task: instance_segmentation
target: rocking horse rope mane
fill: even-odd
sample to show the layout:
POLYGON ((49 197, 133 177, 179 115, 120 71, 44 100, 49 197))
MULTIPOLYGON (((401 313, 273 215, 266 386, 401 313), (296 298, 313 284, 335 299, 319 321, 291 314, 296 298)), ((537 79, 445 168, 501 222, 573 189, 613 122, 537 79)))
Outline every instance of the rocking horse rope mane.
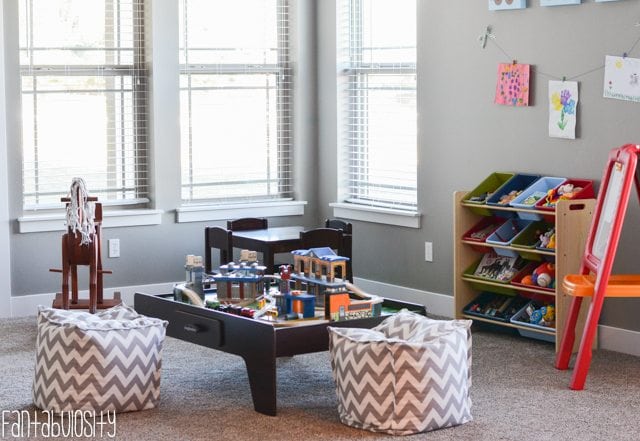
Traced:
POLYGON ((84 179, 75 177, 77 178, 73 178, 69 193, 70 202, 67 206, 67 214, 66 218, 68 229, 76 235, 79 231, 81 235, 81 245, 88 245, 91 241, 91 235, 95 229, 94 222, 95 202, 88 202, 88 193, 84 179))

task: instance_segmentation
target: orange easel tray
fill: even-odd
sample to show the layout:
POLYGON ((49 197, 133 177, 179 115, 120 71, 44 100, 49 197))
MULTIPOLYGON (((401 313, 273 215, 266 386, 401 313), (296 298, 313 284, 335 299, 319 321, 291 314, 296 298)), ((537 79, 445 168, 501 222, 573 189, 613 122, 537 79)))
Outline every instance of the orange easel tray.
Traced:
MULTIPOLYGON (((607 297, 640 297, 640 275, 612 275, 610 276, 605 295, 607 297)), ((572 296, 581 297, 588 297, 592 296, 594 291, 595 275, 568 274, 564 279, 562 286, 565 293, 572 296)))

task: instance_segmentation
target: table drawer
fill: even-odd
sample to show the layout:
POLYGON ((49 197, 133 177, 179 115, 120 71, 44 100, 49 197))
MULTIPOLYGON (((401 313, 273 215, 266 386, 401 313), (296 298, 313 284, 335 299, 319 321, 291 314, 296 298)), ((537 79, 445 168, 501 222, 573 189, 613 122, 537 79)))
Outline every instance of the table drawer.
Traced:
POLYGON ((215 319, 181 311, 175 311, 169 319, 168 317, 169 324, 167 328, 167 335, 186 341, 212 348, 218 349, 224 345, 224 332, 223 322, 215 319))
POLYGON ((225 344, 224 331, 225 333, 224 317, 221 313, 187 304, 173 301, 171 295, 155 296, 137 293, 134 297, 134 305, 137 312, 148 316, 160 318, 168 321, 167 332, 168 336, 216 349, 220 348, 225 344))

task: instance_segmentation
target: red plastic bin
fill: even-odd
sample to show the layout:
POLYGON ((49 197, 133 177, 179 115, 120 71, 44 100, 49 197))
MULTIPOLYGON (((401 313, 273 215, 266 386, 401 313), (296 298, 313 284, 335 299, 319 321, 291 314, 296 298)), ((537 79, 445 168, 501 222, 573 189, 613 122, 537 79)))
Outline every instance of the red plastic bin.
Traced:
MULTIPOLYGON (((573 195, 573 197, 567 199, 587 199, 594 198, 595 194, 592 180, 574 179, 568 179, 560 185, 554 188, 553 190, 556 191, 562 186, 569 184, 571 184, 575 187, 581 187, 582 189, 573 195)), ((557 200, 550 205, 546 205, 547 201, 547 198, 544 198, 536 203, 535 208, 541 210, 550 211, 554 211, 556 206, 557 200)))
MULTIPOLYGON (((493 217, 484 217, 463 235, 462 240, 480 243, 486 243, 486 239, 505 222, 505 218, 493 217)), ((487 247, 481 246, 472 246, 472 249, 479 252, 487 252, 487 247)))
MULTIPOLYGON (((552 293, 555 292, 555 288, 545 287, 540 286, 536 285, 529 285, 522 283, 522 279, 527 275, 531 275, 536 268, 542 263, 539 262, 533 262, 529 264, 512 279, 510 283, 517 287, 531 288, 548 292, 552 293)), ((524 292, 519 291, 522 295, 524 292)), ((554 277, 555 279, 555 272, 554 277)))

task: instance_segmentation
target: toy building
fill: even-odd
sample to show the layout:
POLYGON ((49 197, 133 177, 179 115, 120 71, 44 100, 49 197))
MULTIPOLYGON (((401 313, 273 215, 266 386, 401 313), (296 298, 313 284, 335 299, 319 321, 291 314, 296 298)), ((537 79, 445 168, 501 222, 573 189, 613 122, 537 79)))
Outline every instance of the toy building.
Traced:
POLYGON ((227 264, 220 266, 220 273, 212 275, 210 278, 216 285, 217 293, 219 299, 236 299, 255 298, 264 292, 264 275, 266 267, 254 262, 251 263, 245 262, 236 263, 230 262, 227 264))
POLYGON ((333 321, 349 320, 354 319, 379 316, 381 313, 381 309, 383 298, 378 296, 368 295, 362 294, 357 291, 351 294, 345 290, 327 290, 324 295, 324 315, 325 319, 333 321), (356 299, 352 298, 352 295, 359 297, 356 299))
POLYGON ((290 279, 295 280, 295 290, 302 290, 302 284, 306 284, 307 293, 315 295, 317 304, 322 305, 325 303, 324 295, 326 290, 340 290, 345 288, 346 263, 350 258, 337 255, 331 248, 325 247, 316 248, 296 250, 291 252, 294 259, 294 269, 290 279), (338 270, 341 278, 335 277, 338 270))
POLYGON ((282 265, 280 268, 280 287, 279 292, 271 295, 274 299, 278 314, 278 316, 283 316, 289 318, 311 318, 315 317, 315 296, 299 290, 290 290, 290 284, 291 274, 289 265, 282 265))
POLYGON ((200 298, 204 300, 204 289, 203 285, 204 269, 202 256, 187 255, 185 267, 186 273, 186 283, 198 294, 200 298))
POLYGON ((340 270, 340 277, 345 280, 346 270, 346 263, 350 258, 337 255, 331 248, 324 247, 312 248, 305 250, 296 250, 291 252, 294 258, 294 272, 297 274, 304 274, 305 278, 314 277, 317 279, 325 278, 327 282, 332 282, 335 280, 336 270, 340 270))

